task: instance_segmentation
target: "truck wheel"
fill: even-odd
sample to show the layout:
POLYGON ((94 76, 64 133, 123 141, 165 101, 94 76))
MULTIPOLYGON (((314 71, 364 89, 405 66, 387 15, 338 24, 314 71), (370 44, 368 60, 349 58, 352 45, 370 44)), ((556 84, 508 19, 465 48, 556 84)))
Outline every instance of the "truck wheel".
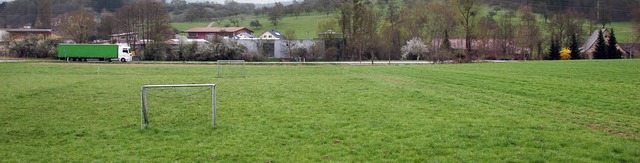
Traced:
POLYGON ((122 62, 126 62, 126 59, 125 58, 121 58, 120 61, 122 62))
POLYGON ((111 59, 107 59, 108 62, 112 62, 112 60, 111 59))

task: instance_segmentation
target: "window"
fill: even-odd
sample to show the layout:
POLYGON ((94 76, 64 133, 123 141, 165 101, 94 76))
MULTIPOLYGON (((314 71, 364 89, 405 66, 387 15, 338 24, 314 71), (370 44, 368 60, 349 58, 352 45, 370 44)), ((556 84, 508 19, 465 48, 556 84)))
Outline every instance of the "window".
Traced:
POLYGON ((188 36, 188 38, 194 39, 192 38, 197 38, 197 33, 189 33, 188 36))

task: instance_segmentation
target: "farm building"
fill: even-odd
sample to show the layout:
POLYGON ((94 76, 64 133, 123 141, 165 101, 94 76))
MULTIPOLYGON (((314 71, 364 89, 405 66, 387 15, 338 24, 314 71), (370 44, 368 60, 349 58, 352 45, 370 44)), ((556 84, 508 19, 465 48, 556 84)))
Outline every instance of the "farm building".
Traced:
POLYGON ((215 36, 232 38, 236 36, 236 35, 247 34, 251 34, 254 32, 253 31, 247 28, 243 27, 199 27, 197 28, 193 28, 186 31, 188 34, 188 38, 191 39, 208 39, 215 36))
POLYGON ((625 50, 626 50, 625 58, 637 58, 640 53, 640 43, 620 43, 619 45, 625 50))
POLYGON ((57 38, 58 36, 53 33, 51 29, 10 29, 5 31, 9 33, 9 38, 13 40, 17 39, 21 39, 26 37, 30 35, 35 35, 43 39, 47 39, 52 37, 57 38))
MULTIPOLYGON (((531 54, 531 49, 527 48, 518 47, 515 43, 515 41, 496 39, 475 39, 477 40, 472 40, 471 49, 472 52, 487 57, 493 57, 496 59, 503 59, 507 58, 516 59, 524 59, 525 54, 531 54), (512 56, 520 56, 517 58, 512 58, 512 56)), ((451 39, 449 40, 452 50, 458 52, 463 52, 467 50, 466 45, 466 39, 451 39)), ((443 39, 432 39, 430 47, 435 48, 434 51, 437 49, 442 48, 443 44, 443 39)))
MULTIPOLYGON (((593 53, 595 52, 597 40, 598 40, 599 32, 599 30, 595 30, 592 34, 583 45, 580 49, 582 54, 585 59, 592 59, 594 58, 593 53)), ((610 32, 606 29, 600 29, 603 33, 605 41, 606 42, 608 42, 610 36, 610 32)), ((621 52, 626 52, 620 45, 619 43, 618 45, 616 45, 618 50, 623 51, 621 52)))
POLYGON ((130 32, 128 33, 122 33, 114 34, 110 35, 110 39, 115 42, 118 43, 124 43, 133 44, 138 40, 139 40, 138 34, 135 32, 130 32))

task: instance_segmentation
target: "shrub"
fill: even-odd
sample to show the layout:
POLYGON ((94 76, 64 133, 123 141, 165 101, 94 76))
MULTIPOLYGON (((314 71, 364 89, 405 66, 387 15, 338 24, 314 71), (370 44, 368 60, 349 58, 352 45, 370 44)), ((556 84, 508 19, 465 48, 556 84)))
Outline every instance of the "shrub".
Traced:
POLYGON ((200 61, 205 61, 228 60, 237 60, 242 59, 242 55, 246 53, 247 49, 245 46, 238 44, 234 42, 220 41, 214 41, 211 45, 205 48, 198 48, 195 54, 195 60, 200 61))
POLYGON ((561 60, 569 60, 573 57, 571 55, 572 53, 570 52, 572 51, 567 48, 563 48, 560 52, 560 56, 561 60))
POLYGON ((338 54, 339 52, 338 48, 334 47, 331 47, 327 49, 326 50, 324 54, 323 59, 329 61, 336 61, 337 59, 338 54))
POLYGON ((427 45, 425 45, 421 38, 416 37, 408 41, 406 45, 401 48, 402 56, 403 59, 418 59, 421 57, 425 57, 426 53, 428 52, 427 45))
POLYGON ((57 57, 57 45, 62 41, 58 39, 42 39, 35 35, 29 35, 23 39, 15 40, 10 41, 8 48, 9 52, 15 52, 15 57, 22 57, 43 58, 53 58, 57 57))
POLYGON ((266 57, 260 53, 254 52, 248 52, 250 53, 246 53, 242 55, 241 59, 247 61, 264 61, 268 58, 266 57))
POLYGON ((144 53, 142 58, 145 60, 148 60, 161 61, 165 60, 167 55, 165 51, 166 49, 166 45, 164 44, 152 43, 154 44, 148 44, 148 46, 144 49, 144 53))
POLYGON ((290 55, 292 59, 296 59, 296 60, 300 59, 301 61, 301 58, 305 58, 306 59, 308 57, 309 53, 307 49, 303 47, 297 47, 292 49, 291 50, 290 55))
POLYGON ((308 58, 305 59, 308 61, 314 61, 322 59, 325 55, 324 53, 325 53, 323 44, 313 44, 315 45, 311 46, 309 53, 308 58))

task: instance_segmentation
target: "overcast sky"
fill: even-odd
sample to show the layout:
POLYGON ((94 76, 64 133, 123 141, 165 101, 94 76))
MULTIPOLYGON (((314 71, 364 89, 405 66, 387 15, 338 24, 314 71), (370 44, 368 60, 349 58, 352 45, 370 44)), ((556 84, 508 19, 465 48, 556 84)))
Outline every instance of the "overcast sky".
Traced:
MULTIPOLYGON (((235 0, 236 2, 243 3, 274 3, 280 1, 285 2, 283 1, 288 1, 286 0, 235 0)), ((219 3, 224 3, 225 0, 210 0, 209 1, 213 1, 219 3)), ((208 1, 208 0, 186 0, 192 2, 204 1, 208 1)), ((292 0, 288 0, 290 1, 292 0)))
MULTIPOLYGON (((243 3, 274 3, 279 1, 283 2, 288 1, 292 1, 290 0, 235 0, 236 2, 243 3)), ((225 0, 186 0, 189 2, 198 2, 209 1, 213 1, 219 3, 224 3, 225 0)), ((13 1, 11 0, 0 0, 0 2, 7 1, 13 1)))

